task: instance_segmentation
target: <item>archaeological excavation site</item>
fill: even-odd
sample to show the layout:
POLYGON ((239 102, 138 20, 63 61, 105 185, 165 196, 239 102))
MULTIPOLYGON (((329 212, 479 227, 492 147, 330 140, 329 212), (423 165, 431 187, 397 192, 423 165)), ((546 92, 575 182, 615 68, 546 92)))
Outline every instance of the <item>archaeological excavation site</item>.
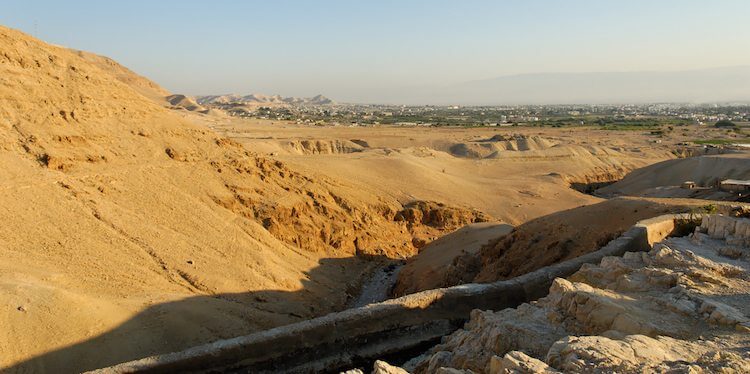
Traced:
MULTIPOLYGON (((675 29, 696 14, 676 5, 662 28, 642 12, 661 5, 600 5, 595 17, 579 18, 589 8, 570 2, 574 12, 548 1, 513 6, 481 0, 441 4, 346 2, 229 2, 57 2, 9 0, 0 22, 0 60, 0 373, 302 373, 367 374, 681 373, 750 373, 750 71, 736 47, 714 50, 697 35, 690 37, 690 48, 669 49, 672 41, 689 37, 664 35, 653 51, 642 45, 645 35, 628 48, 608 49, 620 39, 590 30, 616 32, 631 10, 647 30, 675 29), (698 48, 723 63, 691 67, 698 58, 677 53, 698 48), (624 50, 637 52, 623 65, 595 65, 624 50), (521 22, 530 13, 547 22, 521 22), (607 27, 587 23, 605 16, 607 27), (554 19, 561 25, 551 31, 543 28, 554 19)), ((720 19, 748 13, 745 5, 724 5, 720 19)), ((737 35, 750 32, 745 21, 732 23, 737 35)), ((728 39, 712 28, 713 40, 728 39)))

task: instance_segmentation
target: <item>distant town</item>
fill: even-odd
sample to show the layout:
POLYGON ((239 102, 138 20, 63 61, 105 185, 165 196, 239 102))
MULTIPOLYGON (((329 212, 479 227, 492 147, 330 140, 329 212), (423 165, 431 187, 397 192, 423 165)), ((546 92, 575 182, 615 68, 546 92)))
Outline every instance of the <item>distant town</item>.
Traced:
POLYGON ((362 126, 385 125, 420 126, 550 126, 554 127, 571 126, 598 126, 615 129, 653 129, 663 126, 713 125, 721 121, 727 121, 740 125, 750 122, 750 104, 644 104, 622 105, 532 105, 510 106, 414 106, 392 105, 339 104, 331 102, 326 104, 311 104, 306 101, 300 104, 278 105, 247 105, 241 102, 206 103, 202 105, 221 109, 231 116, 249 118, 291 121, 299 124, 335 126, 362 126))

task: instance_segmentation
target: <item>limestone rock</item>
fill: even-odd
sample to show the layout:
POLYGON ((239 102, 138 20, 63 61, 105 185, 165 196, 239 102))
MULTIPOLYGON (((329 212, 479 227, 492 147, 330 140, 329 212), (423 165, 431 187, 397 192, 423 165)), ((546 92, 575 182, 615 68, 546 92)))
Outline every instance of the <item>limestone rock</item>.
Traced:
POLYGON ((364 374, 364 373, 361 369, 355 368, 356 369, 352 369, 345 371, 339 373, 341 374, 364 374))
POLYGON ((745 373, 750 365, 750 339, 746 336, 750 328, 750 263, 746 254, 750 249, 736 238, 746 238, 748 220, 719 216, 707 216, 698 232, 689 237, 669 238, 657 244, 647 253, 627 253, 621 257, 606 257, 597 265, 585 265, 568 279, 555 279, 547 296, 536 301, 500 311, 474 311, 463 329, 454 332, 433 349, 429 364, 417 368, 416 373, 431 373, 443 366, 488 373, 574 372, 609 373, 673 372, 688 373, 721 372, 745 373))
POLYGON ((464 370, 452 368, 440 367, 442 368, 438 368, 435 372, 437 374, 473 374, 474 372, 470 370, 464 370))
POLYGON ((520 351, 510 351, 501 358, 495 355, 491 359, 488 374, 524 374, 539 373, 548 374, 559 373, 559 371, 551 368, 544 362, 535 358, 531 357, 520 351))
POLYGON ((653 366, 657 366, 664 362, 694 360, 697 352, 701 352, 700 348, 669 338, 654 339, 641 335, 629 335, 620 340, 613 339, 603 336, 597 336, 567 337, 555 343, 550 350, 546 359, 548 363, 567 372, 637 372, 653 366), (693 357, 686 356, 689 352, 693 353, 693 357))
POLYGON ((384 361, 377 360, 374 364, 373 370, 373 374, 409 374, 407 371, 399 367, 391 365, 384 361))

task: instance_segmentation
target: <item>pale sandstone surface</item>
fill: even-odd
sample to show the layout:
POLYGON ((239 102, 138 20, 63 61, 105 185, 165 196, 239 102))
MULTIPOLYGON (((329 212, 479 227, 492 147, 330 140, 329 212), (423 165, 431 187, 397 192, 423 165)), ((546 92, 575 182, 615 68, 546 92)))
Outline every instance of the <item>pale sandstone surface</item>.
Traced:
POLYGON ((750 220, 713 215, 704 218, 701 228, 688 237, 670 238, 658 243, 647 253, 628 253, 622 257, 607 257, 599 265, 587 265, 568 279, 556 279, 548 296, 535 302, 496 312, 476 310, 464 328, 449 336, 416 366, 416 372, 434 372, 438 366, 482 373, 585 372, 729 372, 740 373, 750 371, 750 249, 745 244, 750 235, 747 230, 750 220), (732 257, 721 254, 726 247, 732 247, 732 257))

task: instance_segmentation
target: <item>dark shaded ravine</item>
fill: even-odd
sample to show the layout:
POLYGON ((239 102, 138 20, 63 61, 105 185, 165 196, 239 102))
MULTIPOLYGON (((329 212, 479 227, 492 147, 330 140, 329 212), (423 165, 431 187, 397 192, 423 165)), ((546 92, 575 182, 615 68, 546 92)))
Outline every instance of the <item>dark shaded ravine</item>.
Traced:
POLYGON ((390 293, 398 278, 398 275, 404 265, 403 263, 393 263, 374 271, 363 281, 359 296, 348 305, 349 308, 355 308, 378 302, 384 301, 391 298, 390 293))

